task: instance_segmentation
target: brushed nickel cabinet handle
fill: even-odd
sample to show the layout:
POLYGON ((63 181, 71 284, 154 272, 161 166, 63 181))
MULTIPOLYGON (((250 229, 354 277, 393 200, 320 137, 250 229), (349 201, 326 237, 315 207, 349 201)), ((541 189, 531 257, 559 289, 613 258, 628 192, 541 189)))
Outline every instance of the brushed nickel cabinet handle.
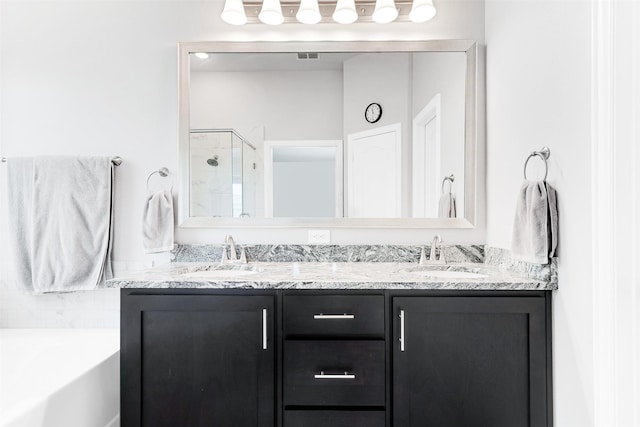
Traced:
POLYGON ((403 352, 405 351, 405 315, 404 310, 400 310, 399 319, 400 317, 400 339, 399 337, 400 345, 400 351, 403 352))
POLYGON ((323 370, 319 374, 315 374, 314 377, 316 379, 355 379, 357 375, 346 372, 338 374, 325 374, 323 370))
POLYGON ((325 314, 321 313, 319 314, 314 314, 314 319, 320 320, 343 319, 355 319, 355 315, 353 314, 325 314))
POLYGON ((266 309, 262 309, 262 346, 263 350, 267 350, 267 309, 265 308, 266 309))

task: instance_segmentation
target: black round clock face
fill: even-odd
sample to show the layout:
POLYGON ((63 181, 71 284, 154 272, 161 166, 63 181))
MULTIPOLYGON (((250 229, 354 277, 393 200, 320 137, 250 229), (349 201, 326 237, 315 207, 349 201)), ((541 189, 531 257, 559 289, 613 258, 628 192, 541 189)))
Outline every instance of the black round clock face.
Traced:
POLYGON ((365 112, 365 119, 370 123, 374 123, 380 120, 382 113, 382 107, 377 103, 371 103, 366 107, 365 112))

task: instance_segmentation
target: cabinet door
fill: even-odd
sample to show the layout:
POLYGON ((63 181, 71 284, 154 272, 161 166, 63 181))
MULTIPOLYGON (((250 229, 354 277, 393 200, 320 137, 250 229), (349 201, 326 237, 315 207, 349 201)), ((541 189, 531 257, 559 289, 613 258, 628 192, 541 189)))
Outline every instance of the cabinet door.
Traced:
POLYGON ((440 427, 509 427, 528 426, 535 427, 547 425, 547 368, 545 299, 541 297, 399 297, 393 299, 393 427, 433 426, 440 427))
POLYGON ((121 409, 123 426, 173 427, 178 426, 254 427, 274 427, 274 391, 274 298, 270 296, 171 295, 125 295, 122 300, 122 384, 121 409))

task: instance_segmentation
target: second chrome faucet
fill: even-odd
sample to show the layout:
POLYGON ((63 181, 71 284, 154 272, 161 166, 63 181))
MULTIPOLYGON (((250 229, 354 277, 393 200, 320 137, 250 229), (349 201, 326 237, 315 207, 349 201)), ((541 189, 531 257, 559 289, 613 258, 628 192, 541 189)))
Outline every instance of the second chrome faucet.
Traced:
POLYGON ((423 247, 421 252, 420 261, 420 265, 442 265, 446 264, 446 261, 444 247, 442 244, 442 239, 440 235, 435 235, 432 241, 430 250, 429 259, 426 258, 425 248, 423 247), (437 254, 436 253, 439 245, 439 258, 436 258, 437 254))
POLYGON ((247 262, 245 250, 244 248, 241 249, 241 253, 240 258, 238 258, 234 238, 230 235, 226 235, 224 241, 222 257, 222 264, 229 263, 237 263, 246 264, 247 262), (227 255, 227 245, 229 245, 229 255, 227 255))

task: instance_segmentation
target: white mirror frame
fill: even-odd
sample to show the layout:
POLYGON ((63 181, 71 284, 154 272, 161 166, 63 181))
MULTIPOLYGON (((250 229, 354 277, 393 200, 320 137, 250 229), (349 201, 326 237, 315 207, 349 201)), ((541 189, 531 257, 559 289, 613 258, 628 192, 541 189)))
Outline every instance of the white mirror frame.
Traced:
POLYGON ((187 42, 178 44, 179 114, 179 138, 178 151, 179 165, 178 226, 190 228, 288 228, 292 227, 307 228, 474 228, 476 223, 477 165, 477 43, 471 40, 434 40, 432 41, 360 41, 326 42, 187 42), (239 53, 266 52, 310 52, 464 52, 466 56, 465 119, 465 171, 464 194, 465 206, 463 218, 240 218, 194 217, 189 216, 190 196, 189 173, 190 87, 190 53, 203 52, 239 53))

